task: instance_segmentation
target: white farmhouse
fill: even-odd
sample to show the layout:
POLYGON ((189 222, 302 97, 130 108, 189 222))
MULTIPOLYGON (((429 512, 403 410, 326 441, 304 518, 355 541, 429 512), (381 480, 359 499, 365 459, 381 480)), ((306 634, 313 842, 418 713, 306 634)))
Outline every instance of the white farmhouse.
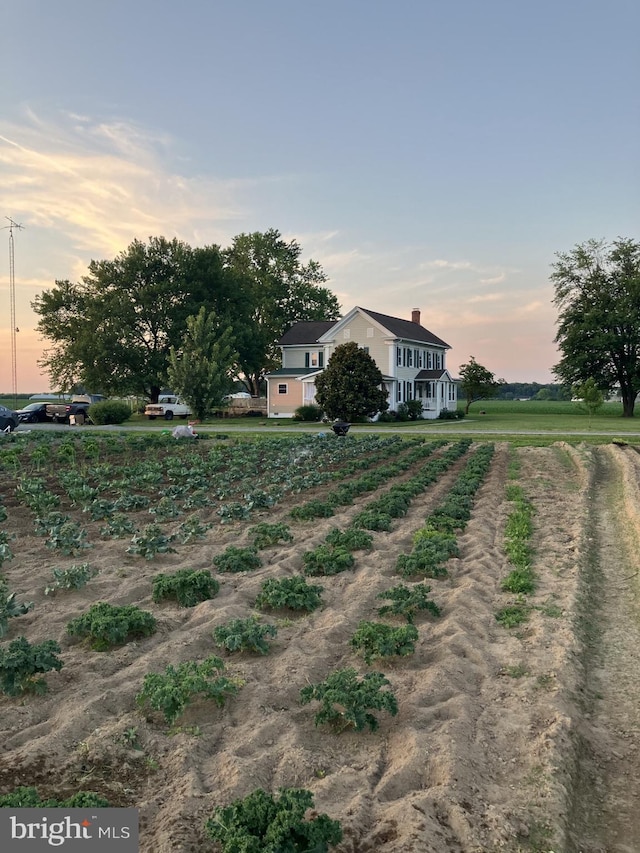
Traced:
POLYGON ((267 408, 269 417, 292 417, 299 405, 315 404, 315 377, 323 370, 336 346, 354 340, 374 359, 383 376, 384 385, 388 392, 389 410, 395 410, 400 403, 415 399, 422 400, 422 417, 433 419, 444 409, 455 410, 457 406, 457 385, 446 367, 446 353, 450 346, 420 324, 420 310, 413 309, 411 320, 403 320, 356 306, 337 322, 300 322, 291 327, 278 342, 282 352, 282 367, 267 375, 267 408))

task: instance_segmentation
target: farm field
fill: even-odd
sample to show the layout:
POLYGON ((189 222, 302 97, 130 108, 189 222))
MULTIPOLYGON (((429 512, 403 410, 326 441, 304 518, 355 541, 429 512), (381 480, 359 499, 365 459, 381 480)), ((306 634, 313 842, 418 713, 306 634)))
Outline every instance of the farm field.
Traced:
POLYGON ((0 798, 21 786, 35 786, 41 798, 65 799, 79 791, 96 792, 113 806, 139 807, 141 853, 213 853, 220 849, 203 828, 216 809, 259 789, 300 788, 312 791, 317 811, 341 822, 343 838, 333 849, 341 853, 533 851, 623 853, 640 849, 638 738, 640 727, 637 591, 640 457, 629 445, 512 446, 505 441, 378 435, 341 438, 313 435, 176 442, 158 433, 106 436, 91 431, 35 432, 0 443, 0 573, 16 603, 34 606, 0 622, 0 650, 22 636, 32 645, 56 641, 63 666, 43 674, 47 692, 0 696, 0 798), (377 727, 356 731, 345 717, 315 725, 318 701, 301 702, 301 693, 345 668, 361 677, 382 672, 397 703, 372 711, 377 727), (231 686, 221 706, 199 693, 171 719, 139 700, 147 675, 218 656, 231 686), (391 588, 426 586, 433 605, 411 613, 418 639, 407 632, 401 655, 379 656, 353 639, 364 621, 401 629, 411 624, 401 615, 380 612, 391 588), (134 638, 103 649, 66 629, 98 602, 139 608, 154 618, 134 638), (158 578, 180 570, 210 571, 219 588, 191 607, 158 595, 158 578), (268 583, 293 578, 321 587, 319 607, 308 610, 256 605, 268 583), (221 627, 252 617, 273 628, 256 651, 238 651, 218 640, 221 627), (535 583, 528 593, 503 589, 517 559, 524 558, 535 583), (507 556, 507 541, 517 506, 530 509, 530 531, 507 556), (82 586, 63 589, 64 570, 87 565, 82 586))

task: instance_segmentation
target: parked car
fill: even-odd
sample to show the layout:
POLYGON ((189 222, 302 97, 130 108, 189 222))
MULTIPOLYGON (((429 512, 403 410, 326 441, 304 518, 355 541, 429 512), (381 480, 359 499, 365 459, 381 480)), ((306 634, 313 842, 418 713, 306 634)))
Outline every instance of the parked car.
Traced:
POLYGON ((0 431, 5 432, 10 432, 16 429, 20 421, 19 417, 16 411, 7 408, 3 406, 0 406, 0 431))
POLYGON ((29 423, 43 422, 48 420, 47 411, 47 402, 34 402, 17 411, 20 422, 29 423))

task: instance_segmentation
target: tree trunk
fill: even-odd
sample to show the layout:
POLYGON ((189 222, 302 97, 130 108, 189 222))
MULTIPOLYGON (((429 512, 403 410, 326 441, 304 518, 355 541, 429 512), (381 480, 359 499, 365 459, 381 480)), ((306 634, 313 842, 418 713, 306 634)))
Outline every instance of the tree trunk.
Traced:
POLYGON ((621 387, 621 393, 623 405, 623 417, 634 417, 634 411, 635 401, 637 394, 637 389, 625 386, 621 387))

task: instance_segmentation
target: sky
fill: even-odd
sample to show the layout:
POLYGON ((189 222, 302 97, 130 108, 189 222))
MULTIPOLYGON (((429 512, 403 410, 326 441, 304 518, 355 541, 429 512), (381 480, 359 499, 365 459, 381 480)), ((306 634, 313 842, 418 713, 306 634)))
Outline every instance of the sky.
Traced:
MULTIPOLYGON (((422 324, 452 346, 446 362, 454 377, 471 356, 506 382, 555 382, 557 311, 549 278, 556 255, 590 239, 640 238, 640 50, 640 4, 635 0, 349 0, 113 0, 89 3, 84 0, 1 0, 3 25, 0 41, 0 227, 17 221, 14 237, 18 392, 54 390, 38 362, 48 343, 39 337, 31 301, 58 280, 80 281, 91 260, 113 259, 135 239, 176 236, 193 246, 229 245, 236 234, 275 228, 301 245, 303 258, 319 261, 345 313, 355 305, 410 320, 412 308, 421 309, 422 324)), ((9 229, 0 232, 0 394, 12 391, 9 260, 9 229)))

